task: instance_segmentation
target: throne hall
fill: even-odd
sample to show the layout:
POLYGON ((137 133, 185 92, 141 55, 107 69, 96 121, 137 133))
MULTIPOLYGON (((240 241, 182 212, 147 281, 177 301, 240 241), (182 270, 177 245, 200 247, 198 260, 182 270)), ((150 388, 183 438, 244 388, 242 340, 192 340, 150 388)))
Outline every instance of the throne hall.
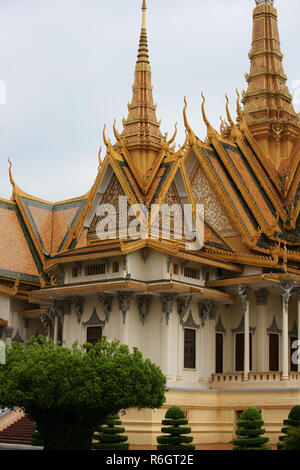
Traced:
POLYGON ((9 345, 13 342, 25 343, 30 337, 41 334, 64 346, 71 347, 73 343, 97 342, 102 336, 136 347, 160 367, 167 378, 166 402, 162 410, 128 410, 122 419, 131 444, 154 445, 166 407, 177 405, 185 411, 191 425, 195 443, 225 443, 231 441, 239 412, 254 405, 261 411, 268 437, 275 443, 290 409, 300 402, 300 366, 297 362, 300 316, 300 120, 294 108, 284 69, 274 0, 255 0, 253 15, 253 31, 246 91, 236 94, 236 116, 230 114, 228 98, 224 101, 226 116, 218 130, 210 124, 207 102, 202 94, 202 118, 207 131, 205 140, 201 140, 189 120, 187 100, 182 111, 187 139, 181 147, 176 146, 177 126, 170 140, 162 134, 154 103, 146 24, 146 0, 142 0, 141 30, 131 98, 123 123, 112 123, 115 139, 111 141, 103 134, 106 150, 89 193, 74 199, 53 203, 28 194, 15 182, 11 162, 8 170, 13 192, 10 200, 0 199, 0 338, 9 345), (191 205, 194 217, 197 204, 204 204, 204 241, 202 249, 191 251, 183 239, 176 238, 176 216, 172 214, 170 236, 166 238, 160 229, 158 238, 133 239, 126 236, 102 239, 97 236, 97 226, 102 220, 97 208, 103 204, 112 204, 120 221, 120 197, 127 198, 128 206, 143 204, 149 211, 153 205, 191 205))

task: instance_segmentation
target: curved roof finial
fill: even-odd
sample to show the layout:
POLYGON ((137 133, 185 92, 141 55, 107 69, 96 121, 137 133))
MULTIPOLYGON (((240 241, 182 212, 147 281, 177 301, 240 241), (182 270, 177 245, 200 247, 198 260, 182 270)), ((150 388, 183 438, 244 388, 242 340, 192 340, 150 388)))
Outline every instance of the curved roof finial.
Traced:
POLYGON ((186 97, 184 97, 184 101, 185 105, 183 111, 184 124, 189 137, 189 144, 192 146, 196 141, 196 137, 194 133, 191 128, 186 116, 187 102, 186 97))
POLYGON ((240 95, 238 91, 238 89, 236 89, 237 99, 237 115, 240 120, 242 116, 242 113, 240 105, 240 95))
POLYGON ((227 93, 225 94, 226 102, 226 112, 228 121, 231 126, 235 125, 234 124, 232 118, 230 114, 229 107, 229 101, 227 93))
POLYGON ((219 135, 215 129, 212 126, 208 120, 207 115, 206 117, 205 106, 206 100, 204 96, 203 92, 201 92, 201 96, 203 101, 201 106, 202 112, 203 120, 206 125, 207 129, 207 135, 208 139, 210 139, 214 137, 218 139, 219 135))
POLYGON ((12 163, 10 159, 11 158, 8 158, 9 166, 9 174, 10 182, 14 188, 15 185, 15 182, 12 175, 12 163))

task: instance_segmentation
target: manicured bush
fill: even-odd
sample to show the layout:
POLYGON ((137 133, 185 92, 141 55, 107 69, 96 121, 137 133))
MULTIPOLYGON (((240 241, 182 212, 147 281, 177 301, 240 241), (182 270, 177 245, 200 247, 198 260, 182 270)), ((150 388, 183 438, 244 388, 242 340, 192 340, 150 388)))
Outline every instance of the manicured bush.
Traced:
POLYGON ((183 411, 179 407, 174 406, 169 408, 162 423, 165 426, 161 428, 161 432, 167 435, 159 436, 157 438, 158 443, 157 448, 159 450, 165 450, 170 452, 175 451, 191 451, 195 450, 195 446, 191 444, 194 437, 186 435, 191 433, 191 428, 186 426, 188 422, 183 411))
POLYGON ((290 412, 287 420, 284 420, 283 425, 284 423, 285 427, 283 427, 281 431, 283 435, 279 436, 279 441, 280 441, 277 445, 278 450, 282 450, 285 449, 284 444, 284 443, 288 436, 288 432, 290 427, 296 428, 300 427, 300 405, 296 405, 290 412))
POLYGON ((235 431, 238 438, 232 440, 234 446, 234 450, 271 450, 271 448, 264 445, 268 443, 269 439, 261 436, 266 432, 262 427, 264 423, 261 418, 260 412, 254 407, 250 407, 241 414, 240 418, 237 423, 239 428, 235 431))
POLYGON ((282 443, 281 445, 280 443, 280 450, 289 451, 287 450, 296 451, 300 451, 300 428, 299 426, 297 427, 288 427, 287 434, 284 439, 282 443))
POLYGON ((106 417, 102 426, 100 426, 98 432, 94 435, 94 439, 98 441, 92 444, 92 448, 98 450, 128 450, 129 446, 126 442, 128 439, 127 435, 122 435, 125 431, 124 427, 119 427, 122 423, 118 414, 113 414, 106 417))

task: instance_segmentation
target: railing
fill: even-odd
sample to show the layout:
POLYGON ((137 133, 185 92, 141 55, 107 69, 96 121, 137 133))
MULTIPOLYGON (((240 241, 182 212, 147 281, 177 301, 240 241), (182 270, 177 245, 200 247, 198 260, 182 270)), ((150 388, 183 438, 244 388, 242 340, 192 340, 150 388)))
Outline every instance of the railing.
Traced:
MULTIPOLYGON (((210 388, 213 389, 258 388, 266 388, 282 386, 283 382, 282 377, 282 372, 278 371, 274 372, 250 372, 247 380, 243 380, 243 372, 221 373, 213 374, 210 388)), ((287 380, 284 381, 285 385, 293 388, 300 387, 300 372, 289 372, 289 376, 287 380)))

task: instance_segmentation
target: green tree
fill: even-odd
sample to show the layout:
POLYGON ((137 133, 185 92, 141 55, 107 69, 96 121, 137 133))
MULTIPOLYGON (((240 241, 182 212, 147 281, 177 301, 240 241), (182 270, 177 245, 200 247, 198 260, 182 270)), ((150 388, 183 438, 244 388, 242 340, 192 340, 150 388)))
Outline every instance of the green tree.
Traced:
POLYGON ((80 348, 75 344, 72 349, 58 346, 42 336, 30 340, 27 347, 14 343, 7 351, 6 365, 0 366, 0 405, 10 407, 17 406, 23 409, 35 423, 43 441, 45 450, 68 449, 90 450, 94 433, 104 421, 106 416, 131 407, 148 408, 160 408, 164 402, 166 380, 159 367, 144 357, 135 347, 131 354, 127 345, 121 345, 116 341, 108 342, 105 337, 94 346, 87 344, 80 348))
POLYGON ((161 423, 166 426, 161 428, 161 432, 167 435, 159 436, 157 438, 158 443, 157 448, 159 450, 165 450, 170 452, 175 451, 191 451, 195 450, 195 446, 191 444, 194 438, 186 435, 191 433, 191 428, 185 426, 188 422, 183 411, 179 407, 174 406, 169 408, 165 415, 165 419, 161 423))
POLYGON ((296 451, 300 451, 300 428, 299 426, 297 427, 288 427, 287 434, 280 447, 280 450, 282 450, 289 451, 287 450, 296 451))
POLYGON ((281 431, 283 435, 278 437, 280 442, 277 445, 278 450, 282 450, 285 449, 284 444, 286 437, 287 439, 289 429, 290 427, 294 427, 295 428, 300 427, 300 406, 298 405, 294 407, 293 407, 288 416, 288 420, 284 420, 283 425, 284 423, 285 427, 283 427, 281 431))
POLYGON ((129 440, 127 436, 122 434, 125 432, 124 427, 119 427, 122 423, 118 414, 113 414, 115 415, 110 415, 105 418, 103 425, 99 427, 98 433, 94 434, 94 439, 98 441, 92 444, 92 448, 98 450, 128 450, 129 444, 125 441, 129 440))
POLYGON ((234 450, 272 450, 272 448, 264 445, 269 442, 269 438, 261 437, 266 431, 262 427, 264 423, 261 418, 260 412, 254 407, 250 407, 243 412, 240 417, 237 423, 239 428, 235 431, 238 438, 232 440, 234 446, 234 450))

